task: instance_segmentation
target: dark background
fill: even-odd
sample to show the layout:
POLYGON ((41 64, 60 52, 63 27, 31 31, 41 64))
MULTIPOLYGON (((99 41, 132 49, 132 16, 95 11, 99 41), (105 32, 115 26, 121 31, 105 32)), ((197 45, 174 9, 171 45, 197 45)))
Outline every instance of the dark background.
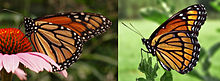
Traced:
MULTIPOLYGON (((118 54, 117 47, 117 23, 118 5, 118 1, 116 0, 0 0, 0 27, 3 28, 18 28, 18 25, 22 22, 24 17, 28 17, 35 18, 47 15, 54 14, 61 12, 87 12, 98 13, 103 15, 110 19, 113 23, 113 24, 110 29, 105 33, 88 41, 84 46, 84 49, 81 58, 68 69, 67 70, 69 75, 67 79, 57 73, 49 73, 45 71, 44 72, 36 73, 27 69, 26 69, 28 80, 26 81, 116 81, 117 79, 117 58, 118 54), (3 9, 14 11, 15 13, 10 12, 6 11, 3 11, 3 9)), ((18 81, 19 79, 14 74, 13 79, 13 81, 18 81)), ((22 25, 22 31, 24 31, 24 27, 22 25)))

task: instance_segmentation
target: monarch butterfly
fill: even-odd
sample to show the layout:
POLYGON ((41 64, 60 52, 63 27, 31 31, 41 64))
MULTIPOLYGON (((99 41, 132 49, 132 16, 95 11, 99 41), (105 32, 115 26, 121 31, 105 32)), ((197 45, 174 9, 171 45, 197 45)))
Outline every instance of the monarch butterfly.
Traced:
POLYGON ((141 49, 141 51, 146 51, 144 52, 150 53, 154 56, 156 56, 158 60, 161 65, 165 70, 170 71, 171 69, 175 70, 180 73, 183 74, 187 73, 193 69, 199 59, 200 47, 197 37, 199 35, 199 31, 201 27, 204 23, 206 19, 207 13, 205 8, 204 5, 200 4, 196 4, 188 7, 180 11, 172 16, 155 30, 149 39, 145 39, 140 33, 130 28, 126 25, 122 23, 123 24, 130 29, 143 37, 142 40, 143 44, 145 45, 148 50, 148 51, 141 49))
POLYGON ((40 17, 35 19, 27 18, 24 19, 24 22, 26 34, 30 38, 32 43, 36 50, 37 51, 47 55, 53 59, 59 66, 60 64, 60 70, 53 66, 53 71, 60 71, 65 69, 69 67, 70 65, 78 60, 82 52, 83 43, 84 43, 95 36, 99 35, 109 29, 112 24, 110 20, 103 16, 99 14, 91 13, 77 12, 73 12, 71 13, 59 13, 55 15, 49 15, 44 17, 40 17))

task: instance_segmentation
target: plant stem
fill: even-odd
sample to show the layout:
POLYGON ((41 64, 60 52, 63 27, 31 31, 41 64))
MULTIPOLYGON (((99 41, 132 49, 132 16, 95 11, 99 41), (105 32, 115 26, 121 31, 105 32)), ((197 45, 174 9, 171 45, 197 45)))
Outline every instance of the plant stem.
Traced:
POLYGON ((12 81, 12 72, 8 73, 7 72, 4 68, 1 70, 1 81, 12 81))

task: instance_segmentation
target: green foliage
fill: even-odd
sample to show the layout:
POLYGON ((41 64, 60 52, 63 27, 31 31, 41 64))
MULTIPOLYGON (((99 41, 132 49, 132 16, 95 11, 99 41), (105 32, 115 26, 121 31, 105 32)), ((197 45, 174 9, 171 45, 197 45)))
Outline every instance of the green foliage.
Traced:
POLYGON ((172 73, 169 71, 165 71, 165 72, 161 78, 160 77, 160 81, 173 81, 172 73))
MULTIPOLYGON (((92 39, 85 43, 83 48, 83 52, 79 60, 75 63, 68 69, 67 70, 69 75, 67 79, 64 78, 64 77, 57 73, 51 73, 45 72, 35 73, 29 70, 27 70, 28 81, 116 81, 117 79, 117 66, 118 68, 117 59, 117 54, 118 50, 117 45, 117 17, 117 0, 64 0, 66 1, 58 0, 52 0, 48 1, 42 0, 12 0, 14 1, 7 0, 3 0, 0 4, 0 9, 8 9, 14 11, 18 13, 13 13, 5 11, 1 11, 0 14, 0 20, 1 28, 9 28, 13 27, 18 28, 18 25, 23 21, 23 17, 26 17, 35 18, 47 15, 54 14, 61 12, 88 12, 101 14, 106 17, 110 19, 113 23, 113 24, 109 30, 105 33, 92 39)), ((13 78, 14 81, 18 81, 19 80, 15 75, 13 78)), ((21 29, 24 31, 24 27, 22 25, 21 29)))
POLYGON ((215 0, 211 2, 210 1, 210 6, 219 12, 220 12, 220 0, 215 0))
POLYGON ((216 31, 220 33, 220 29, 219 27, 216 31))
POLYGON ((169 8, 166 2, 165 1, 167 0, 157 0, 157 4, 160 4, 158 6, 159 8, 154 7, 150 7, 142 8, 140 12, 141 16, 142 16, 146 19, 159 23, 159 24, 164 22, 164 21, 168 19, 171 13, 172 10, 173 12, 174 8, 173 6, 169 6, 169 8))
POLYGON ((202 65, 203 73, 200 73, 196 70, 191 71, 189 74, 190 75, 199 79, 203 81, 220 81, 220 79, 215 77, 212 75, 211 74, 209 71, 209 70, 211 66, 211 61, 210 63, 211 58, 215 53, 216 55, 216 50, 217 52, 220 47, 220 42, 217 43, 212 46, 211 47, 209 50, 206 50, 202 48, 200 54, 200 60, 205 60, 201 63, 202 65))
POLYGON ((159 9, 149 8, 144 8, 146 9, 142 9, 141 14, 144 18, 158 23, 163 23, 166 19, 167 21, 168 17, 169 13, 164 13, 158 10, 159 9), (159 17, 161 18, 158 18, 159 17))
POLYGON ((141 72, 145 74, 146 78, 145 76, 145 80, 144 78, 137 78, 137 81, 156 81, 154 80, 157 76, 157 73, 156 72, 159 68, 157 63, 156 62, 153 68, 152 65, 152 57, 149 57, 147 61, 146 61, 145 57, 144 60, 142 57, 140 64, 139 63, 139 68, 138 68, 141 72))
MULTIPOLYGON (((145 74, 145 78, 141 77, 136 79, 138 81, 155 81, 155 79, 157 76, 157 72, 159 68, 158 63, 158 62, 154 64, 154 67, 151 66, 153 66, 152 63, 152 57, 149 57, 149 55, 147 61, 145 57, 144 60, 142 56, 141 61, 139 65, 138 70, 145 74)), ((173 81, 172 75, 170 71, 165 71, 165 72, 161 78, 160 77, 160 81, 173 81)))

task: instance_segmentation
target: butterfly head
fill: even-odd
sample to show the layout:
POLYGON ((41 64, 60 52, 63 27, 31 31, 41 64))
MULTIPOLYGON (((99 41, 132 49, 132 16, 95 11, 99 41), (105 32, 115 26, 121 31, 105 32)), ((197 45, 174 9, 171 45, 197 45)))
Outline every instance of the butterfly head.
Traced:
POLYGON ((35 28, 34 20, 30 18, 24 18, 24 22, 25 30, 27 36, 30 36, 31 33, 34 32, 35 28))
POLYGON ((142 38, 142 41, 144 45, 145 45, 148 50, 148 52, 154 54, 154 52, 152 46, 151 47, 149 39, 142 38))

